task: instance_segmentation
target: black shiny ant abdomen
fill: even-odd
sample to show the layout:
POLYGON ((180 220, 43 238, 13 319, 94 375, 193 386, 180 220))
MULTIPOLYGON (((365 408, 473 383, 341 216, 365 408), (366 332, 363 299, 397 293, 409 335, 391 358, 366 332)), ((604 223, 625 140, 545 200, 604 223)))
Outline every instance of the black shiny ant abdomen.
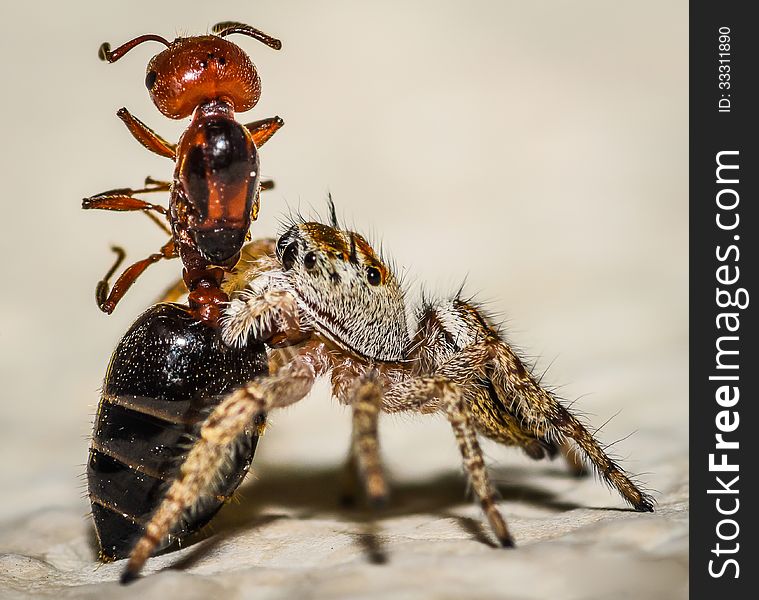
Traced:
MULTIPOLYGON (((144 525, 163 498, 168 482, 175 478, 200 424, 222 397, 233 389, 269 371, 263 344, 254 344, 241 348, 230 348, 221 341, 219 329, 210 327, 197 320, 184 305, 162 303, 151 307, 140 316, 122 338, 110 360, 96 417, 87 470, 89 494, 102 560, 114 560, 126 557, 144 531, 144 525)), ((220 477, 218 487, 172 530, 172 540, 181 539, 198 530, 210 520, 243 480, 252 461, 263 420, 245 432, 220 477)))

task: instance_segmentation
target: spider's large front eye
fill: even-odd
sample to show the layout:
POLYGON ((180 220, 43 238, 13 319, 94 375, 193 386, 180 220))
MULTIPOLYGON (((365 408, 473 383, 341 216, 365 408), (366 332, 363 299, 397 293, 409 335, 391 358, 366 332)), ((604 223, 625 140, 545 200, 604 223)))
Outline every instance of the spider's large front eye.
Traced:
POLYGON ((367 273, 367 280, 371 286, 378 286, 381 282, 381 273, 377 268, 373 267, 368 267, 366 271, 367 273))
POLYGON ((298 252, 298 244, 296 240, 287 245, 282 254, 281 262, 285 270, 288 270, 292 268, 297 258, 298 252))
POLYGON ((304 265, 307 270, 312 270, 316 266, 317 260, 317 256, 315 252, 311 251, 304 256, 304 265))

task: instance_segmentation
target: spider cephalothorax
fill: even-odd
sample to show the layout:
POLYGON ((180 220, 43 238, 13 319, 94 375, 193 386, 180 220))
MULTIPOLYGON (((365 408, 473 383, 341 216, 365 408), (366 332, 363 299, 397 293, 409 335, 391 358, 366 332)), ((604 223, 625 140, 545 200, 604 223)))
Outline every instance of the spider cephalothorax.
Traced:
MULTIPOLYGON (((276 257, 266 274, 257 283, 268 280, 268 285, 285 291, 297 300, 305 328, 319 330, 326 336, 360 356, 383 362, 402 360, 409 343, 403 291, 395 275, 382 261, 361 235, 313 222, 294 224, 276 242, 276 257)), ((231 316, 239 310, 246 314, 244 301, 259 290, 253 281, 255 289, 233 302, 225 319, 228 324, 225 334, 230 345, 244 343, 231 316)))
POLYGON ((380 461, 377 423, 380 412, 410 411, 442 414, 452 426, 470 483, 498 540, 504 546, 513 546, 513 539, 498 508, 477 437, 478 433, 503 444, 518 446, 535 459, 573 448, 638 511, 653 511, 653 498, 641 491, 584 426, 554 395, 544 388, 473 302, 457 297, 437 302, 426 302, 418 312, 414 335, 408 335, 404 297, 392 271, 378 258, 363 236, 339 229, 334 220, 332 225, 301 222, 290 227, 278 241, 258 242, 250 264, 235 279, 232 298, 222 321, 223 339, 230 345, 244 345, 256 340, 269 344, 271 375, 254 380, 228 396, 208 417, 180 473, 132 554, 125 574, 134 575, 175 523, 205 495, 214 493, 215 477, 242 434, 250 428, 255 418, 304 398, 318 376, 330 375, 333 395, 353 410, 353 439, 350 464, 359 469, 369 500, 382 501, 388 490, 380 461))

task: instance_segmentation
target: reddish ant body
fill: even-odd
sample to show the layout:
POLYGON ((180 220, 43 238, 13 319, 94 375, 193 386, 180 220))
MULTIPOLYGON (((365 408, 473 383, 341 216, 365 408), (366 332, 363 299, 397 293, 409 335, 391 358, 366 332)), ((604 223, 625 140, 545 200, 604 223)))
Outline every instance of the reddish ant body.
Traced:
MULTIPOLYGON (((131 285, 148 266, 164 258, 180 257, 184 267, 183 281, 189 291, 188 305, 162 302, 149 307, 130 327, 113 353, 104 379, 87 466, 88 490, 101 559, 112 560, 125 557, 145 531, 144 525, 161 500, 167 483, 175 479, 200 420, 225 395, 245 383, 269 372, 266 350, 262 343, 252 343, 243 348, 230 348, 222 342, 218 320, 221 304, 227 301, 225 274, 232 271, 239 259, 252 220, 257 217, 260 187, 258 148, 284 124, 277 116, 243 126, 234 120, 234 113, 252 109, 260 97, 260 80, 253 64, 241 49, 223 38, 232 33, 244 33, 278 50, 282 43, 247 25, 225 22, 214 26, 212 35, 176 39, 172 44, 156 34, 138 37, 112 51, 107 43, 101 46, 99 57, 113 63, 141 42, 158 41, 168 47, 149 61, 145 83, 156 106, 167 118, 193 118, 177 144, 170 144, 122 108, 117 113, 134 137, 147 149, 176 161, 172 183, 146 179, 144 189, 115 189, 84 200, 83 208, 144 212, 172 237, 159 251, 125 269, 109 293, 109 280, 124 258, 123 250, 115 248, 119 258, 96 289, 96 301, 102 311, 110 314, 131 285), (170 191, 169 209, 135 198, 134 194, 170 191)), ((246 474, 265 421, 263 417, 251 423, 228 460, 215 495, 205 499, 171 531, 172 539, 183 539, 206 524, 233 493, 246 474)))
POLYGON ((123 251, 115 249, 119 255, 115 265, 97 286, 96 299, 101 310, 110 314, 129 288, 148 266, 162 259, 180 257, 184 266, 183 279, 189 291, 190 308, 199 320, 214 326, 219 316, 219 305, 228 300, 220 285, 225 272, 237 263, 251 223, 258 216, 260 183, 258 150, 284 123, 278 116, 242 125, 235 120, 234 113, 250 110, 259 101, 261 85, 256 68, 243 49, 223 38, 233 33, 247 34, 274 49, 281 49, 281 42, 248 25, 223 21, 212 28, 213 35, 179 38, 170 43, 163 37, 151 34, 138 37, 113 50, 105 42, 99 49, 99 58, 113 63, 144 41, 162 42, 168 48, 153 57, 148 65, 145 82, 155 106, 168 118, 181 119, 192 115, 192 120, 176 145, 169 143, 122 107, 117 113, 134 137, 147 149, 175 161, 173 182, 160 182, 147 177, 144 189, 115 189, 84 199, 83 208, 122 211, 143 211, 163 226, 151 211, 168 218, 171 238, 159 251, 127 268, 109 291, 109 278, 124 259, 123 251), (134 198, 135 193, 170 191, 169 209, 134 198))

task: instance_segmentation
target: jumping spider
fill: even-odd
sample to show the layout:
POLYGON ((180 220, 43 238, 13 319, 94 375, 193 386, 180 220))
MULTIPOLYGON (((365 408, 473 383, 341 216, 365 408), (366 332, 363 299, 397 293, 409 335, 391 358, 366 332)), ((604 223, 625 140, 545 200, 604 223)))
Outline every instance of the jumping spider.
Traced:
POLYGON ((220 471, 242 433, 252 427, 257 417, 306 397, 318 376, 330 374, 333 396, 352 408, 352 456, 370 500, 382 501, 388 493, 380 458, 377 428, 379 412, 443 413, 452 427, 472 487, 500 544, 508 548, 514 541, 499 510, 477 438, 478 433, 503 444, 521 447, 533 459, 553 454, 571 440, 603 479, 638 511, 653 511, 653 498, 640 490, 573 414, 542 386, 491 324, 472 303, 457 296, 440 302, 425 302, 416 313, 416 330, 408 331, 404 294, 396 277, 361 235, 339 229, 334 216, 331 224, 297 221, 277 240, 256 241, 252 259, 231 285, 236 288, 222 318, 222 335, 227 345, 243 346, 250 340, 262 340, 270 346, 270 375, 253 380, 224 399, 207 418, 177 477, 133 550, 124 574, 124 581, 136 575, 157 546, 201 496, 212 493, 220 471))

